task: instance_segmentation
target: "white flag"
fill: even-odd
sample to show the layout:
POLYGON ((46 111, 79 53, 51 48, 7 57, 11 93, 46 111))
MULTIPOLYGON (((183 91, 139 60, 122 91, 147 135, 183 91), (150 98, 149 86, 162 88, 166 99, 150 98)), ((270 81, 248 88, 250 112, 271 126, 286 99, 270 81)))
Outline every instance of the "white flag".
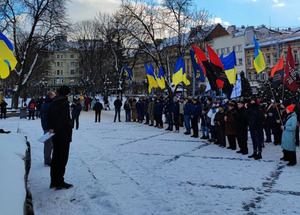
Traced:
POLYGON ((209 83, 207 83, 205 91, 206 92, 212 89, 211 88, 211 87, 209 83))
POLYGON ((242 87, 241 84, 241 79, 240 75, 238 75, 236 83, 235 82, 234 87, 232 91, 231 98, 235 98, 241 96, 242 87))

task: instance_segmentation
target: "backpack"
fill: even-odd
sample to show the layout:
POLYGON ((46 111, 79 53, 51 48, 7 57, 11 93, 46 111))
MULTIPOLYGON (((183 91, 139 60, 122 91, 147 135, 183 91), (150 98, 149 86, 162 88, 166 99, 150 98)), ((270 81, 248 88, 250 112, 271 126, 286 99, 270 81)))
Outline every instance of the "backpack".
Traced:
POLYGON ((30 109, 34 109, 35 108, 35 104, 34 103, 30 103, 29 107, 30 109))

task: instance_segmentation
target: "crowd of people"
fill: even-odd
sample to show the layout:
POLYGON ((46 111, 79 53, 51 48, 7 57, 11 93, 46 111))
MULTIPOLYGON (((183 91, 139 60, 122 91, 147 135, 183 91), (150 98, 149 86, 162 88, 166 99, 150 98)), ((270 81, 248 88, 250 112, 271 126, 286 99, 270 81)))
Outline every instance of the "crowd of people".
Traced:
MULTIPOLYGON (((137 99, 128 97, 123 106, 125 113, 125 121, 143 123, 147 125, 156 127, 160 129, 164 128, 164 122, 167 126, 166 130, 179 133, 180 127, 185 127, 184 135, 190 135, 194 138, 199 138, 216 144, 221 147, 233 150, 244 155, 249 154, 248 143, 248 131, 249 131, 253 148, 252 152, 248 157, 257 160, 262 159, 262 151, 265 143, 269 143, 273 141, 274 145, 281 145, 283 152, 282 160, 288 161, 288 166, 293 166, 297 163, 296 158, 296 146, 299 146, 299 133, 300 111, 299 101, 294 100, 283 102, 275 102, 272 100, 261 100, 255 97, 247 99, 231 100, 208 97, 197 98, 187 97, 186 98, 174 96, 173 98, 153 97, 142 96, 137 99), (200 130, 202 134, 201 138, 199 135, 200 130)), ((118 97, 114 103, 115 107, 115 113, 114 122, 116 122, 116 116, 120 121, 120 111, 122 103, 118 97)))

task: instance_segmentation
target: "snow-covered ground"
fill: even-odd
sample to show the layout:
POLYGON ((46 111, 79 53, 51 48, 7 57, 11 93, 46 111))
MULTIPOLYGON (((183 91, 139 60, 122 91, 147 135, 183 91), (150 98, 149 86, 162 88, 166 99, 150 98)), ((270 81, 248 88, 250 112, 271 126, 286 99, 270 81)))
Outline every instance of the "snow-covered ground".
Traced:
MULTIPOLYGON (((300 163, 293 167, 289 167, 278 159, 283 156, 280 148, 268 142, 263 150, 263 160, 256 161, 234 151, 222 148, 203 140, 192 138, 183 134, 183 128, 179 134, 132 122, 128 123, 124 122, 124 110, 121 114, 123 122, 119 123, 113 123, 113 117, 114 111, 103 111, 101 123, 94 123, 94 111, 81 113, 79 130, 74 130, 65 178, 67 182, 74 184, 74 187, 68 190, 57 190, 49 189, 50 180, 49 173, 50 169, 43 166, 43 145, 36 140, 43 134, 39 120, 30 121, 25 119, 11 118, 4 120, 0 120, 0 128, 11 130, 14 134, 18 130, 22 135, 27 136, 32 148, 32 164, 29 176, 29 188, 32 192, 35 215, 108 215, 112 214, 129 215, 166 215, 237 214, 300 214, 300 163)), ((249 140, 249 152, 253 151, 249 140)))

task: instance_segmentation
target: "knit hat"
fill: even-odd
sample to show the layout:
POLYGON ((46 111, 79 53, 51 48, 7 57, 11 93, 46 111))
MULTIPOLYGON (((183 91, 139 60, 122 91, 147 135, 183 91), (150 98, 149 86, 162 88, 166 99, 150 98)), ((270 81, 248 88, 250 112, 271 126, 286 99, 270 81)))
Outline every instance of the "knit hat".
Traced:
POLYGON ((290 105, 285 108, 290 111, 292 113, 294 110, 294 105, 290 105))
POLYGON ((69 87, 65 85, 64 85, 60 87, 59 91, 59 95, 61 96, 68 95, 71 91, 69 87))

